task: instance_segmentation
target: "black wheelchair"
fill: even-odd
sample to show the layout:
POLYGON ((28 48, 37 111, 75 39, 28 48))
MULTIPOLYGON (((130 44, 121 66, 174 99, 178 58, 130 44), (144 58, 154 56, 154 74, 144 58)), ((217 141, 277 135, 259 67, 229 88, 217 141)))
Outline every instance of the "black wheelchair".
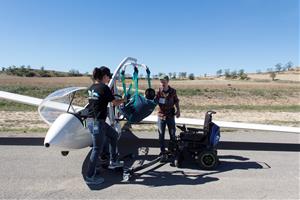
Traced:
POLYGON ((217 112, 211 111, 206 112, 205 117, 203 129, 195 128, 186 128, 186 125, 181 126, 177 126, 181 131, 179 135, 177 136, 175 141, 170 141, 168 147, 168 151, 149 162, 145 164, 139 166, 127 168, 123 168, 123 181, 128 181, 139 171, 149 167, 161 161, 163 157, 167 157, 167 160, 171 160, 170 164, 177 167, 181 167, 186 156, 192 157, 199 165, 200 169, 207 170, 212 170, 216 168, 219 164, 219 160, 217 154, 217 145, 219 141, 220 137, 220 128, 216 124, 212 122, 212 115, 217 112))
POLYGON ((181 167, 186 156, 192 157, 199 165, 201 169, 207 170, 211 170, 217 167, 219 163, 219 160, 217 154, 217 145, 219 141, 220 137, 220 128, 216 124, 212 122, 212 115, 217 113, 213 111, 209 111, 205 113, 205 117, 203 129, 195 128, 187 128, 185 125, 181 126, 177 126, 181 131, 177 137, 175 142, 169 142, 169 150, 170 154, 174 157, 174 165, 177 167, 181 167))

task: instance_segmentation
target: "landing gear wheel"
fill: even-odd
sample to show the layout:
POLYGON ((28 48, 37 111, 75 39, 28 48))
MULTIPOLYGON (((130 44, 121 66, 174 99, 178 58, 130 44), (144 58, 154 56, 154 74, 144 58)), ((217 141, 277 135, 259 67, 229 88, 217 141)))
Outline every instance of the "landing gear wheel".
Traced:
POLYGON ((61 151, 62 156, 67 156, 69 153, 69 151, 61 151))
POLYGON ((217 153, 216 155, 215 151, 202 151, 198 156, 197 161, 200 166, 201 169, 207 170, 211 170, 215 168, 218 164, 219 161, 218 160, 217 153))

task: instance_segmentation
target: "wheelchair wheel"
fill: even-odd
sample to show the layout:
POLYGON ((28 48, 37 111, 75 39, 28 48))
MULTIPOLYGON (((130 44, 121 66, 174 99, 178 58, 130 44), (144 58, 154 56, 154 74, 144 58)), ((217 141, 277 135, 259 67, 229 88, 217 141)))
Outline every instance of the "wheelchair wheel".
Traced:
POLYGON ((197 157, 197 161, 201 169, 207 170, 211 170, 215 168, 218 164, 218 158, 216 152, 214 151, 204 150, 206 151, 202 151, 197 157))
POLYGON ((179 168, 182 167, 182 163, 184 159, 182 153, 178 153, 175 157, 174 161, 174 165, 179 168))

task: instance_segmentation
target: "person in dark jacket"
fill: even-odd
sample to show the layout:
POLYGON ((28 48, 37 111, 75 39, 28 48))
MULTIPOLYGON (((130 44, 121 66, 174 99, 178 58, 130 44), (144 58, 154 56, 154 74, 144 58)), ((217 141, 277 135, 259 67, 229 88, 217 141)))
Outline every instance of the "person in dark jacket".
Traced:
MULTIPOLYGON (((179 100, 177 95, 176 90, 169 85, 169 77, 166 75, 161 75, 163 76, 159 77, 160 81, 160 87, 157 93, 156 98, 156 102, 157 102, 159 106, 158 115, 158 129, 161 155, 162 153, 164 156, 165 150, 165 129, 167 125, 169 133, 170 137, 170 141, 175 143, 175 134, 176 130, 175 121, 175 115, 178 119, 180 117, 180 113, 179 100)), ((166 157, 163 157, 162 161, 165 161, 166 157)))

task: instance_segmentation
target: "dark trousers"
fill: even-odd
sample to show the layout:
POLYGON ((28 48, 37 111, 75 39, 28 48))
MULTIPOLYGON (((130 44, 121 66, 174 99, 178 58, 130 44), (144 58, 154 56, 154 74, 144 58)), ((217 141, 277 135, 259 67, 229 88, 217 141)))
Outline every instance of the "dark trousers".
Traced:
POLYGON ((165 119, 161 119, 159 116, 158 119, 158 124, 157 122, 158 127, 159 139, 160 144, 160 148, 161 152, 164 152, 165 150, 165 129, 167 125, 168 127, 170 138, 170 140, 174 142, 175 140, 175 134, 176 130, 175 123, 175 118, 173 117, 168 117, 165 119))
POLYGON ((117 157, 117 145, 118 135, 117 131, 107 124, 104 120, 99 120, 101 121, 95 121, 94 120, 91 135, 92 133, 92 140, 93 144, 92 151, 90 157, 90 159, 88 165, 87 176, 90 177, 94 175, 96 167, 97 162, 100 154, 102 153, 105 140, 110 144, 110 149, 109 147, 110 152, 110 156, 111 160, 115 160, 117 157))

